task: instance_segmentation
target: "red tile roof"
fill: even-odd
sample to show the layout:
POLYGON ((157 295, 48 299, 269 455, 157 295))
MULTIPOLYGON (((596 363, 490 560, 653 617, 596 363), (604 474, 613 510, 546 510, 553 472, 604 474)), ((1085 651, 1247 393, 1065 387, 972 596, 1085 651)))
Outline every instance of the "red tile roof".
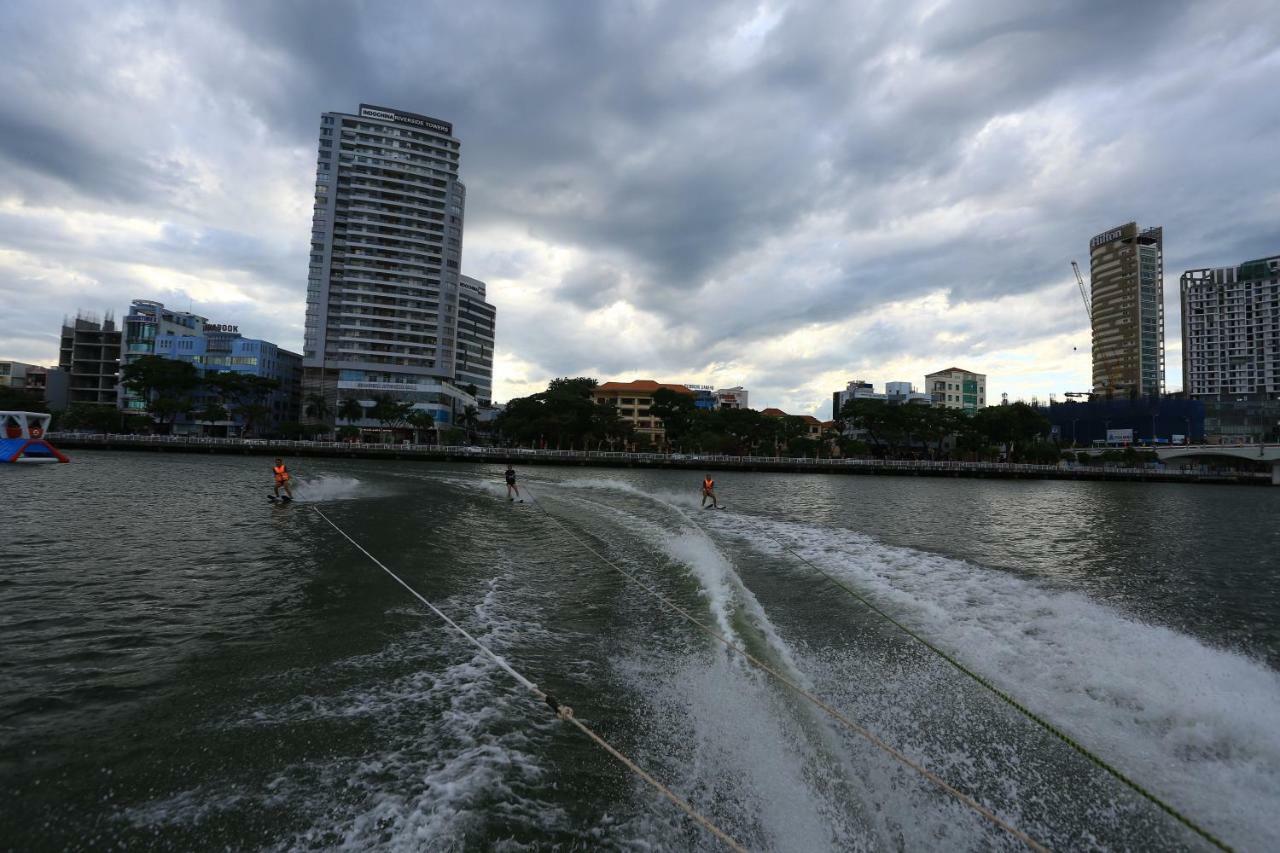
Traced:
MULTIPOLYGON (((779 418, 792 416, 778 408, 770 407, 761 411, 762 415, 769 417, 779 418)), ((807 424, 822 424, 818 419, 810 415, 795 416, 800 418, 807 424)))
POLYGON ((611 392, 652 393, 662 388, 678 393, 693 395, 693 391, 683 385, 677 384, 663 383, 647 380, 636 380, 629 382, 616 382, 612 381, 603 383, 596 388, 596 392, 611 392))

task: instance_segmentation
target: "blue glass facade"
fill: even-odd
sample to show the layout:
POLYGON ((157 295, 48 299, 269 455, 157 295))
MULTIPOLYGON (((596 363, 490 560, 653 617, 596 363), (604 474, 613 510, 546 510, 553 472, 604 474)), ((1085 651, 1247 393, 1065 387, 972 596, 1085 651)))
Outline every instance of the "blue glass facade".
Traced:
MULTIPOLYGON (((157 335, 154 340, 154 355, 184 361, 192 364, 201 376, 213 372, 229 372, 272 379, 281 385, 265 402, 271 413, 268 422, 259 425, 260 430, 274 431, 282 422, 300 420, 301 355, 282 349, 269 341, 241 337, 237 332, 208 331, 203 335, 180 335, 172 333, 157 335)), ((178 422, 179 431, 199 431, 197 424, 188 418, 178 422)), ((202 408, 211 400, 205 391, 196 397, 196 408, 202 408)))

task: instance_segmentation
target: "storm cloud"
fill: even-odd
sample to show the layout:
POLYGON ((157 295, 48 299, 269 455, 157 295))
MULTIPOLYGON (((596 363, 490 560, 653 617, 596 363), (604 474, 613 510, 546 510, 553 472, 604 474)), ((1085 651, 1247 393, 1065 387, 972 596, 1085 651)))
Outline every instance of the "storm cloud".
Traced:
MULTIPOLYGON (((1086 259, 1089 236, 1129 220, 1164 226, 1169 354, 1177 354, 1177 277, 1184 268, 1232 264, 1280 251, 1276 151, 1280 149, 1280 8, 1269 2, 1113 2, 679 3, 620 3, 7 3, 0 41, 0 358, 55 362, 60 318, 81 308, 122 312, 131 298, 163 299, 300 350, 318 115, 372 101, 453 121, 469 195, 462 270, 487 282, 499 310, 496 397, 524 394, 560 374, 747 385, 755 404, 826 415, 831 392, 851 379, 922 381, 925 371, 956 365, 988 373, 992 399, 1087 388, 1089 331, 1068 262, 1086 259)), ((1177 357, 1170 357, 1169 387, 1181 386, 1177 357)))

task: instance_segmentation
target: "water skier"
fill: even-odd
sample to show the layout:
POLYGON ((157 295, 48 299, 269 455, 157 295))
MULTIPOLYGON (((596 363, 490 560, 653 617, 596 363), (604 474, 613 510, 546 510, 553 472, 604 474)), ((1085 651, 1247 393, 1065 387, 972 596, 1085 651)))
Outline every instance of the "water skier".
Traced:
POLYGON ((516 481, 516 473, 509 462, 504 476, 507 487, 508 501, 514 501, 517 497, 523 503, 516 481))
POLYGON ((281 458, 276 458, 273 468, 274 479, 275 483, 273 493, 273 498, 278 498, 282 486, 286 495, 285 500, 293 501, 292 491, 290 482, 291 478, 284 463, 281 458))
POLYGON ((707 499, 710 498, 712 502, 712 508, 720 508, 718 502, 717 497, 714 491, 714 481, 708 473, 702 482, 702 499, 701 506, 705 509, 707 499))

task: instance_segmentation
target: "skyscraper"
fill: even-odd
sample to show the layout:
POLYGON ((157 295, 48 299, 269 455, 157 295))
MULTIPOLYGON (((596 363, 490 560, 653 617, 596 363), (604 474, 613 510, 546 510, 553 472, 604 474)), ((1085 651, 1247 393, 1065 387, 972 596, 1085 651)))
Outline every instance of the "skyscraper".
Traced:
POLYGON ((1239 267, 1189 270, 1181 275, 1182 336, 1184 388, 1192 398, 1206 400, 1280 400, 1280 255, 1242 263, 1239 267))
POLYGON ((463 388, 475 387, 475 396, 481 405, 490 405, 492 401, 493 362, 496 326, 496 307, 486 301, 486 283, 464 275, 460 276, 459 301, 456 347, 457 367, 455 377, 457 384, 463 388))
POLYGON ((452 412, 475 399, 456 387, 456 340, 465 189, 458 179, 459 144, 448 121, 361 103, 357 114, 324 113, 321 120, 310 257, 304 355, 304 394, 322 394, 335 409, 341 399, 354 398, 369 406, 374 396, 382 393, 431 413, 441 423, 452 423, 452 412))
POLYGON ((1107 398, 1120 397, 1155 396, 1163 394, 1165 378, 1162 227, 1140 230, 1134 221, 1097 235, 1090 240, 1090 259, 1092 323, 1093 394, 1107 398))

